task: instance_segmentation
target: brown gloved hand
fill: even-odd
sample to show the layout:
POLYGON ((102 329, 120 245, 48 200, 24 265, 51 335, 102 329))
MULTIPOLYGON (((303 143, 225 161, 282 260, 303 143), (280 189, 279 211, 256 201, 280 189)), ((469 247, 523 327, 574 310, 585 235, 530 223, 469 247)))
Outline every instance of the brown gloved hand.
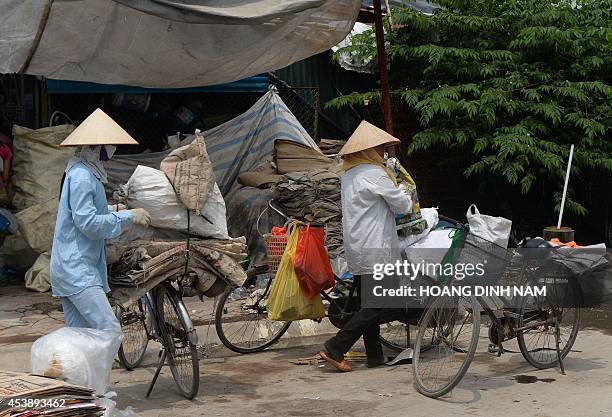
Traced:
POLYGON ((133 223, 139 225, 147 227, 151 224, 151 217, 149 213, 144 209, 140 208, 136 208, 129 211, 133 214, 132 215, 133 223))

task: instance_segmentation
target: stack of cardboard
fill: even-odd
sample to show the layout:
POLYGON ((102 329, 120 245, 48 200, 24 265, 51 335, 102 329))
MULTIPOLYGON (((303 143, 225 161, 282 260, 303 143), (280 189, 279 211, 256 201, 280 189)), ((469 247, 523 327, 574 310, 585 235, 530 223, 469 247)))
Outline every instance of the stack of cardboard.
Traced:
POLYGON ((347 142, 343 140, 321 139, 318 145, 323 154, 331 156, 336 155, 344 145, 347 142))
POLYGON ((58 380, 9 371, 0 371, 0 417, 20 417, 41 416, 74 417, 94 417, 103 416, 104 408, 99 405, 91 389, 70 385, 58 380))

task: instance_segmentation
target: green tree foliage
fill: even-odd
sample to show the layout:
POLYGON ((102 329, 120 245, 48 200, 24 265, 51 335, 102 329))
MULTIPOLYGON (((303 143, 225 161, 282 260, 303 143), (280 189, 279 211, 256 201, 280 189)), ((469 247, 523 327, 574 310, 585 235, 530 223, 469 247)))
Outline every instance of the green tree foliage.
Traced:
MULTIPOLYGON (((481 177, 484 182, 491 178, 501 178, 527 195, 537 180, 546 186, 558 207, 561 186, 570 145, 576 144, 573 178, 586 178, 594 172, 612 173, 612 89, 610 82, 612 67, 612 0, 546 2, 541 0, 437 0, 441 7, 432 17, 405 8, 393 10, 394 30, 387 35, 387 51, 391 65, 392 94, 407 103, 418 116, 420 127, 409 143, 409 152, 443 147, 447 154, 461 155, 466 161, 464 175, 481 177)), ((338 53, 375 54, 374 39, 371 30, 353 38, 353 44, 338 53)), ((335 99, 327 105, 336 107, 380 98, 379 91, 362 94, 355 93, 335 99)), ((584 205, 570 198, 567 209, 576 214, 586 214, 584 205)))

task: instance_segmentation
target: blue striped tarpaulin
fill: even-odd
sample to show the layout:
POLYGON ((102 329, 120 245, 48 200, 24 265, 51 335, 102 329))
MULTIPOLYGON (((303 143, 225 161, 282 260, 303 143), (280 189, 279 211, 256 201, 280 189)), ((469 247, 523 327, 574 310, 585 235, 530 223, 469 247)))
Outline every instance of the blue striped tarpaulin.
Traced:
MULTIPOLYGON (((240 173, 254 169, 258 164, 273 153, 274 142, 278 139, 286 139, 308 145, 318 150, 317 145, 274 90, 270 90, 245 113, 219 126, 203 132, 209 156, 212 163, 217 183, 227 202, 230 191, 234 186, 240 173)), ((105 164, 109 181, 107 188, 111 190, 125 183, 139 164, 159 169, 160 163, 172 150, 167 150, 162 152, 116 156, 105 164)), ((192 137, 182 141, 181 146, 190 142, 192 137)))

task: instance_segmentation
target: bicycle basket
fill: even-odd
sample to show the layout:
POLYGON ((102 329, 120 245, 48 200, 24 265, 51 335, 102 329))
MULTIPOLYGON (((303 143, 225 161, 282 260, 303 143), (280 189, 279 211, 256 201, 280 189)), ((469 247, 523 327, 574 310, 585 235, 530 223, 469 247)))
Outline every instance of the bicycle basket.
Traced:
POLYGON ((274 277, 277 271, 283 254, 287 245, 287 239, 286 235, 281 235, 265 234, 264 236, 267 256, 267 260, 269 269, 269 274, 274 277))

